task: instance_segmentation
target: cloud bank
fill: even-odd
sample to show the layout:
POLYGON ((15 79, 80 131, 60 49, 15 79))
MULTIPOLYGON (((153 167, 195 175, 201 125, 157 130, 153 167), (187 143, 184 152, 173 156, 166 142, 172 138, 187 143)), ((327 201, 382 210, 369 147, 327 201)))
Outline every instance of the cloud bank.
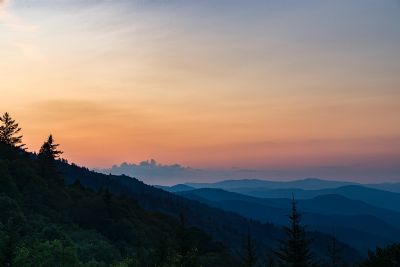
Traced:
POLYGON ((385 181, 392 182, 397 181, 400 176, 400 167, 395 165, 382 167, 374 166, 367 167, 355 164, 346 166, 330 166, 304 167, 281 169, 245 169, 241 168, 221 169, 199 169, 183 166, 179 164, 162 164, 157 162, 153 159, 136 163, 123 163, 119 165, 115 165, 110 168, 104 169, 95 169, 95 171, 106 174, 122 175, 126 175, 137 178, 148 184, 171 185, 188 182, 212 182, 230 179, 257 179, 280 180, 290 180, 306 178, 316 178, 340 180, 344 180, 364 183, 380 181, 381 182, 385 181))

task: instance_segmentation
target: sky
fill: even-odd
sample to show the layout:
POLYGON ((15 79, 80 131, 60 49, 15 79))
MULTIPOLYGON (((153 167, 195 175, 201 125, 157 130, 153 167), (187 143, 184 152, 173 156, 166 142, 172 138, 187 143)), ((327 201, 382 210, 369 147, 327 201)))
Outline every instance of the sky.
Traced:
POLYGON ((182 166, 210 171, 210 177, 201 178, 211 180, 222 170, 236 176, 284 179, 303 177, 318 177, 360 181, 400 181, 400 0, 346 0, 340 1, 308 0, 298 1, 290 0, 118 0, 112 1, 88 0, 0 0, 0 112, 8 111, 23 127, 24 140, 30 150, 37 151, 50 132, 61 145, 66 159, 91 168, 106 168, 124 162, 134 163, 153 158, 166 165, 178 163, 182 166))

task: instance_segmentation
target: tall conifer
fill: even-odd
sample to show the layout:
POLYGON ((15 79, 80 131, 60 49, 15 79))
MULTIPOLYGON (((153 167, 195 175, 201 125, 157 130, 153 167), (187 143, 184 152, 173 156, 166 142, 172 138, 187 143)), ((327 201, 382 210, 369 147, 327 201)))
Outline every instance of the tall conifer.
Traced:
MULTIPOLYGON (((49 178, 51 177, 56 178, 56 177, 60 178, 59 174, 56 167, 56 161, 60 156, 63 152, 59 150, 58 149, 59 144, 55 143, 53 138, 51 134, 43 144, 39 152, 38 157, 40 162, 41 170, 43 176, 49 178)), ((58 180, 61 182, 62 180, 63 179, 58 180)))
POLYGON ((1 123, 2 121, 2 125, 0 127, 0 141, 14 147, 22 149, 24 148, 25 144, 22 143, 22 135, 18 135, 21 130, 18 123, 13 119, 12 119, 10 115, 6 112, 0 118, 1 123))
POLYGON ((316 266, 313 264, 312 257, 310 250, 310 245, 311 241, 306 238, 306 234, 305 227, 301 225, 301 215, 297 209, 297 204, 293 196, 292 200, 291 209, 291 213, 289 216, 290 221, 290 225, 283 228, 287 236, 286 240, 281 241, 281 245, 280 250, 276 252, 277 256, 285 267, 305 267, 316 266))
POLYGON ((255 248, 254 242, 249 231, 246 237, 244 248, 243 262, 243 266, 246 267, 255 267, 257 263, 256 246, 255 248))
POLYGON ((53 137, 50 134, 47 141, 45 141, 41 148, 39 152, 39 158, 46 160, 51 161, 58 159, 59 157, 63 152, 57 149, 59 145, 60 144, 55 144, 53 137))

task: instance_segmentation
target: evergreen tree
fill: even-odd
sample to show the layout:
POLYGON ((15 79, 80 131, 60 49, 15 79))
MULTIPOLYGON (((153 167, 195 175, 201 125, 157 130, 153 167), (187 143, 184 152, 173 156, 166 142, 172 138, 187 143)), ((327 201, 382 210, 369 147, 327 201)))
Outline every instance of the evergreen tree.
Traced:
POLYGON ((48 140, 44 142, 39 152, 39 158, 40 158, 47 161, 53 161, 59 158, 59 156, 64 152, 57 150, 59 144, 55 144, 54 140, 52 136, 53 135, 49 135, 48 140))
POLYGON ((5 112, 1 118, 0 116, 0 122, 1 120, 2 124, 0 127, 0 141, 9 145, 16 148, 24 149, 25 144, 22 143, 22 135, 18 135, 21 130, 18 123, 15 122, 10 116, 7 112, 6 113, 5 112))
POLYGON ((8 267, 9 266, 13 266, 13 259, 15 255, 17 244, 17 236, 16 227, 10 220, 7 225, 6 228, 6 236, 5 241, 2 248, 0 256, 0 266, 8 267))
POLYGON ((193 247, 190 240, 188 228, 187 230, 186 225, 185 218, 182 212, 180 215, 180 221, 178 227, 177 237, 178 241, 178 250, 177 265, 180 267, 194 267, 199 266, 198 261, 197 255, 198 253, 197 248, 193 247))
POLYGON ((75 246, 71 245, 66 245, 60 240, 53 240, 51 241, 47 240, 43 241, 35 240, 32 245, 28 246, 19 246, 15 254, 16 254, 13 261, 13 266, 25 266, 29 267, 34 266, 49 266, 66 267, 81 266, 78 259, 77 252, 75 246))
POLYGON ((252 267, 256 266, 257 262, 256 248, 255 247, 253 239, 251 237, 250 231, 248 231, 248 233, 246 236, 243 252, 242 258, 243 266, 246 267, 252 267))
POLYGON ((56 165, 56 161, 63 152, 58 150, 57 147, 58 149, 59 144, 55 144, 55 143, 53 138, 51 134, 48 138, 48 140, 44 142, 39 152, 38 156, 40 163, 41 173, 43 177, 50 178, 59 178, 57 181, 62 182, 60 175, 57 170, 56 165))
POLYGON ((168 239, 166 235, 162 235, 159 240, 153 254, 154 266, 157 267, 163 267, 170 266, 171 264, 170 250, 168 242, 168 239))
POLYGON ((329 262, 328 261, 329 267, 336 267, 343 266, 343 263, 340 256, 340 250, 338 246, 336 237, 334 236, 332 236, 330 242, 328 250, 329 262))
POLYGON ((268 253, 265 259, 265 263, 264 266, 267 267, 275 267, 276 265, 276 261, 274 255, 273 255, 270 253, 268 253))
POLYGON ((311 241, 306 238, 306 234, 305 227, 301 225, 301 215, 297 209, 297 204, 293 195, 292 202, 291 213, 289 216, 290 222, 290 226, 283 228, 286 233, 288 239, 281 241, 281 245, 280 250, 276 252, 277 257, 282 261, 283 266, 288 267, 305 267, 314 266, 312 260, 312 256, 310 250, 310 245, 311 241))
POLYGON ((188 239, 187 236, 187 232, 185 222, 185 218, 183 214, 184 213, 180 213, 179 219, 179 223, 177 232, 178 246, 178 253, 182 256, 186 255, 189 249, 188 239))
POLYGON ((112 196, 107 187, 102 187, 101 189, 100 187, 99 193, 101 196, 106 206, 108 218, 111 219, 112 219, 113 215, 112 206, 111 200, 112 196))
POLYGON ((383 248, 377 247, 375 252, 369 251, 368 254, 368 259, 363 262, 358 266, 363 267, 399 267, 400 265, 400 244, 393 244, 383 248))

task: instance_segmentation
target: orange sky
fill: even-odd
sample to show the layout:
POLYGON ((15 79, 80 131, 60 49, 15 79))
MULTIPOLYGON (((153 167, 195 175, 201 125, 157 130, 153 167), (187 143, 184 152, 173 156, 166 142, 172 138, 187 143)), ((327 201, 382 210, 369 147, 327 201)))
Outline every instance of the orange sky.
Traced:
POLYGON ((400 158, 400 58, 399 9, 394 0, 377 5, 374 1, 349 1, 345 4, 305 0, 302 5, 287 5, 280 1, 219 2, 205 1, 174 1, 162 3, 156 1, 83 3, 78 1, 39 1, 35 4, 16 0, 0 3, 0 112, 9 111, 23 126, 24 139, 31 150, 37 150, 50 132, 61 145, 67 158, 90 167, 104 167, 124 161, 133 162, 149 158, 168 163, 177 162, 196 167, 212 168, 285 168, 351 164, 395 166, 400 158))

